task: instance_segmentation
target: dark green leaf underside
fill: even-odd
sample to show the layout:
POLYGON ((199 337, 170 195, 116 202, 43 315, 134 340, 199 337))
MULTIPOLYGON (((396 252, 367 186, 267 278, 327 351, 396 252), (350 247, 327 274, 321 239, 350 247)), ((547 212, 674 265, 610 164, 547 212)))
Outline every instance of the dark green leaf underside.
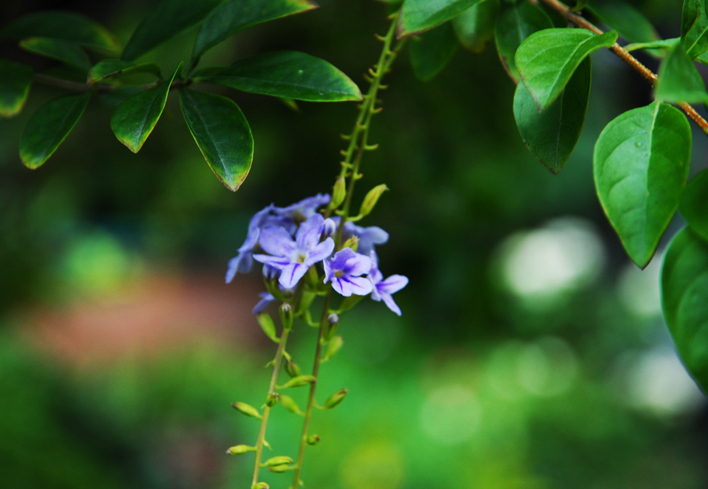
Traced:
POLYGON ((397 33, 399 38, 406 37, 424 32, 446 21, 450 20, 480 1, 481 0, 406 0, 403 5, 400 16, 397 28, 397 33))
POLYGON ((239 107, 230 99, 217 95, 182 89, 180 93, 180 102, 185 120, 199 148, 210 167, 220 181, 232 191, 238 190, 250 171, 254 151, 253 140, 250 128, 239 107))
POLYGON ((595 14, 599 19, 611 29, 615 30, 623 37, 631 42, 648 42, 658 40, 659 36, 651 23, 636 8, 622 0, 589 0, 588 3, 589 10, 595 14))
POLYGON ((409 45, 409 53, 412 66, 415 74, 417 78, 423 81, 428 81, 440 73, 453 57, 457 47, 457 40, 451 23, 446 23, 423 34, 417 38, 413 39, 409 45))
POLYGON ((705 240, 708 241, 708 170, 704 170, 696 176, 690 180, 683 193, 680 205, 680 212, 693 230, 705 240))
POLYGON ((298 100, 318 102, 350 101, 361 99, 361 92, 353 81, 330 63, 307 54, 293 51, 280 51, 261 54, 239 61, 220 71, 218 75, 206 77, 205 80, 225 85, 243 91, 298 100))
POLYGON ((27 98, 34 74, 33 69, 29 66, 0 58, 0 117, 11 117, 18 114, 22 109, 27 98))
POLYGON ((689 124, 682 113, 668 104, 655 102, 648 106, 631 110, 622 114, 609 123, 602 132, 596 144, 594 154, 594 177, 598 196, 604 210, 630 258, 639 266, 643 268, 648 264, 655 252, 659 242, 678 206, 688 173, 691 150, 691 133, 689 124))
POLYGON ((708 94, 701 76, 693 62, 688 56, 682 45, 678 44, 669 54, 663 62, 660 68, 654 98, 669 102, 686 102, 691 103, 708 101, 708 94))
POLYGON ((33 114, 23 131, 20 141, 20 156, 23 163, 30 169, 35 169, 42 165, 55 151, 73 128, 83 113, 90 98, 89 92, 78 95, 71 95, 52 100, 41 107, 33 114))
POLYGON ((105 59, 93 66, 88 73, 87 84, 91 84, 105 80, 109 78, 125 74, 136 73, 149 73, 160 77, 160 67, 154 63, 144 63, 138 64, 131 62, 118 59, 105 59))
POLYGON ((67 65, 74 67, 82 71, 88 71, 90 67, 90 61, 87 55, 76 43, 69 41, 47 38, 36 37, 23 40, 18 44, 24 49, 33 53, 61 61, 67 65))
POLYGON ((467 49, 475 53, 481 52, 493 37, 497 18, 499 14, 500 4, 499 0, 482 0, 463 12, 453 20, 453 26, 459 42, 467 49))
POLYGON ((704 392, 708 391, 708 243, 694 234, 690 228, 686 228, 673 239, 666 254, 662 271, 661 283, 662 289, 662 305, 667 325, 675 342, 680 356, 685 366, 704 392))

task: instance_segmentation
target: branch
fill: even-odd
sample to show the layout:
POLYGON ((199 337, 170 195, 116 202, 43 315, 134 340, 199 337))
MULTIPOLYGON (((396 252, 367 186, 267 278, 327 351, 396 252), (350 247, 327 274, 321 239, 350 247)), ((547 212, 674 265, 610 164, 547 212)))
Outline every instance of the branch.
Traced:
MULTIPOLYGON (((555 10, 568 21, 582 28, 589 30, 598 35, 603 34, 603 31, 579 15, 571 11, 571 9, 557 0, 539 0, 555 10)), ((650 83, 649 84, 653 87, 658 79, 657 75, 650 70, 617 43, 608 48, 623 61, 631 67, 650 83)), ((677 104, 701 129, 706 134, 708 134, 708 122, 702 117, 688 104, 683 101, 677 104)))

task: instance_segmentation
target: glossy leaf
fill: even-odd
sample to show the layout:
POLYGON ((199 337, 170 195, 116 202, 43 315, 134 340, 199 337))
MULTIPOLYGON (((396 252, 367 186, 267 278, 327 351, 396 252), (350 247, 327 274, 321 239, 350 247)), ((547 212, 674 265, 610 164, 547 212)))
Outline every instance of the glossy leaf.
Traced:
POLYGON ((693 62, 688 56, 682 45, 678 44, 669 54, 660 67, 655 93, 657 99, 669 102, 708 102, 708 94, 701 76, 693 62))
POLYGON ((78 45, 73 42, 48 38, 35 37, 23 40, 18 44, 25 50, 60 61, 70 66, 77 68, 82 71, 87 71, 90 67, 90 61, 87 55, 78 45))
POLYGON ((526 38, 535 32, 553 27, 552 21, 544 11, 529 2, 521 2, 517 4, 503 3, 495 29, 495 40, 498 53, 502 64, 509 75, 516 84, 519 80, 519 74, 514 60, 517 49, 526 38))
POLYGON ((22 109, 27 98, 34 74, 33 69, 29 66, 0 58, 0 117, 11 117, 17 115, 22 109))
POLYGON ((666 322, 674 340, 679 354, 686 368, 703 390, 708 392, 708 243, 695 235, 690 228, 686 228, 675 237, 670 244, 664 260, 661 279, 662 297, 662 306, 666 322))
POLYGON ((145 63, 137 64, 132 62, 116 59, 104 59, 92 67, 88 73, 87 84, 91 84, 105 80, 109 78, 125 74, 140 73, 149 73, 160 77, 160 67, 154 63, 145 63))
POLYGON ((197 60, 210 48, 223 41, 236 32, 243 29, 254 25, 273 20, 286 16, 318 8, 317 4, 310 0, 270 0, 266 2, 259 0, 230 0, 218 6, 209 14, 200 27, 194 46, 192 58, 197 60))
POLYGON ((683 5, 681 38, 689 58, 694 59, 708 50, 708 16, 704 0, 685 0, 683 5))
POLYGON ((397 33, 399 38, 407 37, 424 32, 457 16, 477 3, 482 0, 405 0, 402 7, 397 29, 397 33))
POLYGON ((636 8, 622 0, 589 0, 587 6, 589 10, 611 29, 615 30, 623 37, 631 42, 648 42, 660 39, 653 25, 636 8))
POLYGON ((122 60, 134 60, 203 20, 222 0, 162 0, 143 20, 133 33, 122 54, 122 60))
POLYGON ((429 31, 412 40, 409 45, 409 50, 410 60, 416 77, 423 81, 427 81, 433 78, 442 71, 452 58, 457 48, 458 43, 451 23, 446 23, 429 31))
POLYGON ((688 173, 691 150, 691 133, 689 123, 680 111, 667 104, 655 102, 648 106, 627 111, 610 122, 601 133, 595 146, 594 157, 594 176, 597 192, 603 208, 629 256, 639 266, 643 268, 649 263, 661 238, 678 206, 688 173))
POLYGON ((249 125, 239 107, 230 99, 216 95, 185 89, 180 91, 180 101, 184 117, 189 129, 205 159, 220 181, 230 190, 237 191, 249 173, 253 157, 253 139, 249 125))
POLYGON ((90 96, 88 92, 80 95, 69 95, 52 100, 41 107, 33 114, 23 131, 20 140, 20 157, 25 166, 31 169, 35 169, 42 165, 55 151, 73 128, 83 113, 88 103, 90 96))
POLYGON ((119 49, 118 43, 108 31, 101 25, 82 15, 72 12, 47 10, 26 15, 15 20, 0 30, 0 38, 4 38, 20 40, 32 37, 43 37, 71 41, 82 45, 107 51, 115 51, 119 49))
POLYGON ((116 87, 109 91, 99 91, 97 95, 98 100, 107 107, 115 109, 124 101, 131 97, 143 92, 144 91, 140 86, 132 85, 122 86, 116 87))
POLYGON ((662 57, 665 55, 667 50, 671 50, 680 42, 680 38, 669 38, 671 39, 666 39, 647 42, 642 42, 632 43, 625 46, 623 48, 629 52, 639 50, 647 50, 651 54, 655 56, 662 57))
POLYGON ((465 11, 453 20, 453 26, 459 42, 467 49, 475 53, 481 52, 493 37, 496 23, 500 8, 500 4, 499 0, 482 0, 465 11))
POLYGON ((617 38, 617 34, 614 30, 598 36, 584 29, 553 28, 537 32, 529 36, 521 45, 515 54, 515 62, 521 78, 540 110, 544 110, 555 100, 562 91, 575 70, 582 60, 594 51, 603 47, 613 46, 617 38))
POLYGON ((220 71, 218 75, 206 77, 204 80, 222 84, 243 91, 298 100, 318 102, 350 101, 361 99, 361 92, 353 81, 330 63, 304 53, 293 51, 277 51, 257 55, 236 62, 220 71))
POLYGON ((558 174, 566 163, 579 139, 584 123, 588 105, 591 82, 591 60, 587 57, 578 67, 563 91, 556 100, 541 113, 522 82, 517 85, 514 101, 514 114, 518 129, 524 142, 534 156, 554 174, 558 174))
POLYGON ((127 99, 118 106, 111 118, 110 127, 118 140, 134 153, 137 153, 153 130, 163 111, 167 100, 171 83, 181 68, 180 64, 169 82, 163 82, 158 85, 127 99))
POLYGON ((705 170, 690 180, 683 193, 680 205, 680 212, 693 230, 701 237, 708 242, 708 170, 705 170))

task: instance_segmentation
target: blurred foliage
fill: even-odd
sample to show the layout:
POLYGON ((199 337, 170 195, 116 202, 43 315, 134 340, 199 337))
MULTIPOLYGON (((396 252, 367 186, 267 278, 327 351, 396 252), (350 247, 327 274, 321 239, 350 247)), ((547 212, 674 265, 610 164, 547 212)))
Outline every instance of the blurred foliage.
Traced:
MULTIPOLYGON (((703 488, 707 482, 706 404, 677 361, 660 315, 656 266, 641 272, 629 264, 599 206, 592 184, 591 148, 604 124, 623 111, 649 102, 649 88, 607 53, 597 52, 587 124, 575 151, 560 176, 553 176, 527 152, 515 128, 512 110, 513 86, 491 48, 477 55, 458 49, 448 67, 430 83, 417 82, 404 56, 395 64, 384 99, 384 112, 373 121, 371 140, 382 145, 364 161, 365 188, 385 182, 390 189, 363 225, 378 224, 392 235, 380 250, 386 273, 405 273, 412 283, 395 297, 404 312, 401 320, 375 302, 346 318, 341 327, 346 343, 340 355, 323 366, 321 396, 346 386, 351 392, 337 409, 314 416, 314 430, 323 440, 308 452, 307 487, 354 489, 481 488, 703 488), (573 273, 560 274, 548 264, 563 259, 573 273)), ((15 120, 0 119, 0 391, 4 400, 0 425, 0 486, 14 488, 222 488, 247 478, 252 458, 226 458, 225 448, 254 439, 258 424, 228 407, 236 399, 254 403, 265 390, 270 344, 237 346, 209 339, 151 356, 129 356, 107 366, 76 370, 56 364, 28 345, 17 311, 48 304, 59 306, 120 292, 125 284, 154 273, 182 273, 197 270, 220 277, 245 236, 249 216, 272 201, 281 206, 328 189, 338 169, 339 133, 348 131, 356 110, 351 104, 300 104, 297 112, 270 98, 241 93, 234 96, 251 124, 256 144, 252 173, 236 195, 225 190, 208 169, 181 120, 177 98, 171 96, 159 124, 139 154, 133 155, 113 137, 106 112, 91 107, 49 163, 33 173, 22 166, 15 145, 28 114, 62 91, 35 84, 28 108, 15 120)), ((322 0, 322 9, 244 31, 205 55, 204 64, 223 63, 270 49, 297 49, 330 61, 358 83, 380 47, 371 34, 385 30, 384 6, 375 2, 322 0)), ((79 11, 107 26, 123 43, 151 4, 131 2, 4 2, 0 7, 2 21, 32 10, 59 8, 79 11)), ((300 427, 281 409, 273 416, 267 438, 278 454, 295 447, 300 427)), ((678 30, 680 1, 635 2, 662 32, 678 30)), ((144 58, 166 60, 171 68, 189 56, 195 32, 189 31, 144 58)), ((315 332, 296 324, 294 354, 305 372, 315 332)), ((708 146, 696 135, 692 168, 699 170, 708 146)), ((27 55, 4 43, 0 49, 24 61, 27 55)), ((270 475, 271 488, 286 484, 278 475, 270 475)))

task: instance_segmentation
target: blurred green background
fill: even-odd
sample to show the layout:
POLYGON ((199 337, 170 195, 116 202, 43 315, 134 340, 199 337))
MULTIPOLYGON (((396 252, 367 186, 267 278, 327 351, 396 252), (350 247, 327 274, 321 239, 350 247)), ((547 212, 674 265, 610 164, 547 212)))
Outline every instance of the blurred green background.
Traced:
MULTIPOLYGON (((603 215, 593 190, 591 147, 604 125, 624 110, 649 103, 652 93, 639 77, 605 51, 594 55, 592 98, 583 137, 565 170, 555 178, 527 152, 515 128, 511 107, 514 88, 491 46, 478 56, 459 49, 448 68, 430 83, 415 80, 405 52, 391 72, 382 114, 374 120, 371 139, 382 147, 366 155, 359 194, 382 182, 391 188, 363 224, 383 226, 392 236, 379 250, 382 272, 407 274, 411 284, 395 296, 404 313, 399 319, 379 303, 366 300, 341 321, 344 349, 322 369, 320 397, 347 386, 350 396, 334 411, 314 413, 313 429, 323 441, 307 451, 303 477, 308 489, 701 488, 708 487, 708 412, 706 401, 680 365, 661 317, 658 284, 660 255, 643 273, 630 264, 603 215)), ((67 140, 42 168, 32 173, 21 165, 16 149, 23 125, 38 106, 64 92, 36 83, 23 114, 0 125, 0 487, 11 489, 177 489, 246 488, 253 456, 226 457, 227 446, 254 443, 259 423, 236 413, 228 404, 240 400, 259 406, 265 396, 273 345, 265 340, 250 312, 262 287, 257 273, 223 284, 226 265, 244 239, 251 214, 273 202, 280 207, 329 189, 338 170, 339 134, 350 130, 356 111, 355 104, 301 104, 297 113, 271 98, 229 91, 247 116, 255 136, 256 154, 250 175, 236 195, 226 190, 211 173, 182 121, 177 97, 171 97, 157 128, 138 155, 131 154, 109 131, 110 110, 94 102, 67 140)), ((204 64, 223 63, 266 50, 294 49, 327 59, 365 87, 361 74, 376 60, 380 46, 372 34, 386 31, 385 7, 369 0, 321 0, 322 9, 243 31, 210 53, 204 64)), ((1 22, 44 8, 76 10, 104 24, 123 42, 155 1, 37 1, 0 4, 1 22)), ((266 436, 277 453, 294 456, 302 420, 276 407, 266 436)), ((635 2, 667 38, 679 32, 681 1, 635 2)), ((189 57, 194 29, 147 56, 162 62, 165 73, 189 57)), ((315 331, 299 323, 291 338, 292 354, 305 370, 311 365, 315 331)), ((692 174, 706 167, 707 140, 695 131, 692 174)), ((52 65, 2 42, 0 55, 46 68, 52 65)), ((274 489, 288 487, 290 476, 264 475, 274 489)), ((666 238, 682 225, 678 216, 666 238)), ((302 404, 306 392, 294 392, 302 404)))

